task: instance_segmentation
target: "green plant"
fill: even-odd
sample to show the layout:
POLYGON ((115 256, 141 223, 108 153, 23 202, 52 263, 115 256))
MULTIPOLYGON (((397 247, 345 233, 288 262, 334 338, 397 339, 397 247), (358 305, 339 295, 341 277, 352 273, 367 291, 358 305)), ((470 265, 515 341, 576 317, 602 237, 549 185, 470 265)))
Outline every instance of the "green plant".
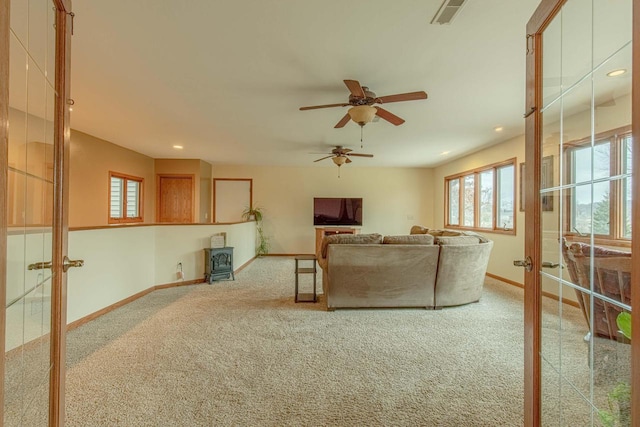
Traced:
MULTIPOLYGON (((608 399, 609 411, 600 410, 598 415, 603 425, 607 427, 626 426, 630 425, 631 386, 625 382, 619 382, 614 389, 607 394, 608 399)), ((622 312, 617 316, 616 321, 619 330, 627 339, 631 340, 631 324, 632 318, 630 313, 622 312)))
POLYGON ((256 247, 256 256, 263 256, 268 254, 270 245, 269 243, 269 239, 264 233, 262 226, 258 226, 256 229, 258 234, 258 244, 256 247))
POLYGON ((256 256, 263 256, 268 254, 270 245, 268 236, 265 235, 264 230, 262 224, 264 215, 263 214, 264 209, 261 207, 246 207, 242 214, 242 219, 246 221, 250 221, 255 220, 256 222, 257 239, 256 252, 256 256))
POLYGON ((261 223, 263 219, 263 208, 259 207, 255 207, 249 206, 244 209, 242 213, 242 219, 245 221, 249 221, 254 220, 258 223, 261 223))

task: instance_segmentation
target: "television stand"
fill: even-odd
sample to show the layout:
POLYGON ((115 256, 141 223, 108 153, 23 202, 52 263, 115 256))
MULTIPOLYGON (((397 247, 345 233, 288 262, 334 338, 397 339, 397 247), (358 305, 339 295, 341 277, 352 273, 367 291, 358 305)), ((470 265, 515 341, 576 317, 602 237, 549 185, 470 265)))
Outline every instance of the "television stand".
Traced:
POLYGON ((359 230, 358 228, 344 227, 316 227, 315 251, 316 255, 319 251, 322 243, 322 239, 327 236, 338 234, 358 234, 359 230))

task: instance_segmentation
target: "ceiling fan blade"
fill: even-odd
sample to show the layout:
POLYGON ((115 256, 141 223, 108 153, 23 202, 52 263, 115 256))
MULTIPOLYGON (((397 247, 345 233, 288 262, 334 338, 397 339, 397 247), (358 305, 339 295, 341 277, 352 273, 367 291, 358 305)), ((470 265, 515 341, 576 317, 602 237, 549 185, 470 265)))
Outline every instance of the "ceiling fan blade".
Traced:
POLYGON ((353 161, 351 159, 347 158, 346 159, 345 163, 350 163, 353 161))
POLYGON ((386 110, 379 107, 375 107, 377 111, 376 110, 376 115, 383 119, 388 121, 396 126, 400 125, 405 122, 405 120, 393 114, 386 110))
POLYGON ((336 128, 341 128, 345 126, 349 121, 350 120, 350 116, 348 113, 333 127, 336 128))
POLYGON ((348 156, 352 156, 365 157, 373 157, 375 156, 371 154, 357 153, 350 153, 346 155, 348 156))
POLYGON ((333 153, 332 155, 327 156, 322 158, 320 158, 316 160, 313 161, 315 162, 319 162, 319 161, 334 157, 333 153))
POLYGON ((392 95, 375 98, 377 103, 386 103, 415 100, 427 99, 427 94, 423 91, 419 91, 417 92, 413 92, 409 93, 392 95))
POLYGON ((314 106, 302 107, 300 107, 301 112, 302 111, 309 110, 326 108, 339 107, 349 106, 351 104, 345 103, 340 103, 338 104, 332 104, 314 106))
POLYGON ((344 80, 344 82, 347 87, 353 96, 360 98, 366 98, 366 96, 359 82, 355 80, 344 80))

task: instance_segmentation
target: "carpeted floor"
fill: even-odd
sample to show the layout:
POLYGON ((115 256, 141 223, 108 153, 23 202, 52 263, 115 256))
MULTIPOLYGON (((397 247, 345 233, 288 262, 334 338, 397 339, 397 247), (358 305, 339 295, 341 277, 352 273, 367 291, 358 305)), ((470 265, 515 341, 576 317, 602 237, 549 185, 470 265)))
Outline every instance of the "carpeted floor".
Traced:
POLYGON ((96 426, 331 425, 514 426, 522 424, 523 378, 523 327, 521 289, 489 281, 485 295, 478 304, 437 311, 418 309, 360 310, 324 311, 323 304, 294 304, 293 299, 293 259, 262 258, 237 275, 237 281, 160 290, 72 332, 68 336, 67 418, 69 426, 96 426))
MULTIPOLYGON (((68 333, 68 362, 66 400, 68 426, 486 426, 519 426, 523 418, 523 313, 522 290, 488 278, 481 302, 437 311, 420 309, 324 310, 323 303, 294 304, 294 259, 270 257, 255 260, 232 281, 159 290, 68 333)), ((588 367, 580 338, 584 333, 584 322, 577 308, 566 307, 563 328, 575 328, 577 365, 588 367)))

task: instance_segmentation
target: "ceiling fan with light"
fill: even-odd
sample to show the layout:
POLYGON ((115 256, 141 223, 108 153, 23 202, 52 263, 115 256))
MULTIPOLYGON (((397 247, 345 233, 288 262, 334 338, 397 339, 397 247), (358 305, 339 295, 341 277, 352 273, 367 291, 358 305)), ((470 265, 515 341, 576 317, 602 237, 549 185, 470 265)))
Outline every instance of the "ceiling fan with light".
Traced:
MULTIPOLYGON (((353 161, 348 157, 352 156, 365 157, 373 158, 373 154, 355 153, 350 149, 340 146, 336 146, 331 152, 328 156, 323 157, 313 161, 318 162, 327 159, 331 158, 334 163, 340 168, 343 164, 347 163, 351 163, 353 161)), ((338 170, 338 177, 340 177, 340 173, 338 170)))
POLYGON ((394 102, 427 99, 427 93, 422 91, 400 94, 390 95, 379 97, 366 86, 361 86, 359 82, 355 80, 343 80, 350 92, 349 99, 346 103, 329 104, 324 105, 301 107, 301 111, 325 108, 351 106, 347 113, 335 126, 335 128, 343 128, 351 119, 362 127, 373 120, 374 117, 377 116, 397 126, 405 122, 405 120, 380 107, 373 104, 384 104, 394 102))

